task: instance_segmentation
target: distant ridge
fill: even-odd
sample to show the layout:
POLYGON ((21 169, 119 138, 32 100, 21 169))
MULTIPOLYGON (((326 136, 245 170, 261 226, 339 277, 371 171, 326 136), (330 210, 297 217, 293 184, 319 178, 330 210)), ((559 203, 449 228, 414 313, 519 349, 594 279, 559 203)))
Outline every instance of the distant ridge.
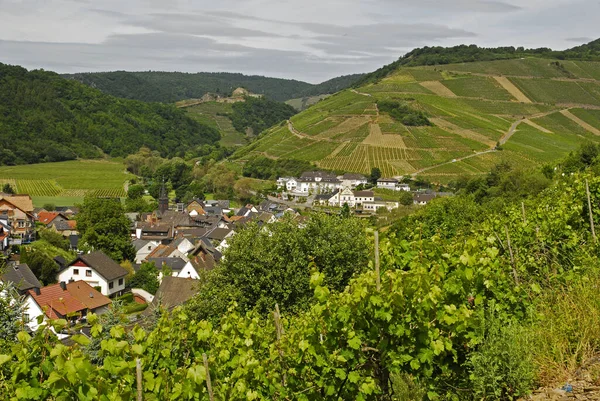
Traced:
POLYGON ((206 73, 156 72, 152 71, 138 72, 115 71, 110 72, 63 74, 65 78, 73 79, 111 95, 123 98, 154 102, 172 103, 188 99, 199 99, 208 93, 215 93, 225 97, 229 96, 237 88, 242 87, 253 93, 265 96, 270 99, 282 102, 290 99, 335 93, 348 87, 361 78, 363 74, 349 75, 335 78, 316 85, 300 81, 259 76, 251 76, 233 73, 206 73))

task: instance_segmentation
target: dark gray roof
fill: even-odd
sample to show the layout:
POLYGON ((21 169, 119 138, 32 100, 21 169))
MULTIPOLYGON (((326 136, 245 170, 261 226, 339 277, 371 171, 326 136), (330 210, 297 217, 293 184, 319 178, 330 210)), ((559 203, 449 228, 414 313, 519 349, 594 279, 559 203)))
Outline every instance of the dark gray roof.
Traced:
POLYGON ((39 281, 26 263, 18 265, 8 266, 5 273, 1 277, 3 281, 7 281, 13 283, 16 288, 21 292, 35 287, 39 288, 43 287, 39 281))
POLYGON ((137 239, 133 241, 132 244, 136 252, 145 247, 150 241, 141 239, 137 239))
POLYGON ((355 191, 354 194, 355 197, 372 197, 374 196, 374 192, 372 191, 355 191))
POLYGON ((222 208, 214 206, 206 206, 205 208, 204 206, 204 211, 209 215, 222 215, 223 213, 223 212, 222 208))
POLYGON ((376 181, 378 182, 392 182, 396 183, 400 182, 396 179, 392 178, 381 178, 376 181))
POLYGON ((72 265, 79 260, 83 261, 88 266, 95 270, 107 280, 112 280, 126 276, 129 272, 101 251, 96 251, 88 254, 83 254, 79 256, 72 262, 68 265, 72 265))
POLYGON ((207 236, 209 239, 213 240, 222 241, 232 230, 230 229, 220 228, 216 228, 210 232, 207 236))
POLYGON ((145 312, 160 306, 167 309, 171 309, 175 307, 183 304, 189 300, 198 292, 200 285, 200 281, 187 278, 181 278, 169 276, 163 277, 163 278, 152 303, 150 307, 147 308, 145 312))
POLYGON ((68 222, 68 221, 63 220, 59 220, 51 223, 57 231, 66 231, 73 230, 70 226, 68 222))
POLYGON ((182 270, 186 265, 186 261, 180 258, 172 257, 168 257, 164 258, 149 258, 148 261, 155 264, 156 267, 160 270, 163 264, 164 264, 171 268, 174 272, 178 272, 182 270))
POLYGON ((366 177, 360 174, 350 173, 346 173, 341 177, 345 180, 366 180, 366 177))
POLYGON ((323 179, 330 179, 337 180, 337 178, 334 174, 326 172, 320 171, 314 171, 312 172, 305 172, 301 175, 300 179, 313 179, 319 177, 323 179))
POLYGON ((316 195, 315 199, 318 200, 328 200, 332 198, 336 193, 333 193, 329 194, 324 194, 316 195))
POLYGON ((70 245, 72 249, 77 249, 78 244, 79 240, 79 235, 73 235, 75 234, 71 235, 70 234, 69 239, 70 245))
POLYGON ((414 196, 414 200, 417 202, 426 202, 426 203, 436 198, 436 195, 431 193, 427 193, 423 194, 415 194, 414 196))

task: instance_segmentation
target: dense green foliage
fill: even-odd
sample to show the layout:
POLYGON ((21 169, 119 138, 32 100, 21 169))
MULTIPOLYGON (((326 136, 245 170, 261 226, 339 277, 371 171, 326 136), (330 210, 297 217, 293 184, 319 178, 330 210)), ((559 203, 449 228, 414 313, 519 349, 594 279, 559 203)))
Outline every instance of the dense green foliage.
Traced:
POLYGON ((297 113, 295 109, 287 104, 274 101, 263 98, 259 98, 247 97, 245 102, 239 102, 232 105, 233 112, 230 116, 233 125, 238 132, 245 132, 249 127, 256 136, 266 129, 280 122, 288 119, 297 113))
POLYGON ((303 172, 307 171, 314 170, 315 166, 309 162, 289 159, 279 159, 275 160, 265 157, 257 156, 248 160, 244 165, 242 173, 245 177, 249 177, 267 180, 274 180, 280 177, 286 176, 299 177, 303 172))
POLYGON ((27 245, 20 246, 20 262, 28 265, 36 277, 45 285, 56 283, 56 276, 61 266, 53 259, 58 256, 70 263, 75 257, 75 253, 64 249, 65 242, 59 241, 55 235, 45 235, 45 238, 50 239, 56 246, 44 239, 37 240, 27 245))
POLYGON ((125 260, 133 260, 135 256, 135 252, 131 243, 130 228, 131 222, 126 216, 122 205, 119 199, 86 197, 77 216, 77 227, 81 237, 79 243, 79 247, 83 250, 101 250, 114 260, 118 262, 125 260))
MULTIPOLYGON (((2 352, 4 345, 3 341, 12 341, 16 340, 17 333, 22 330, 22 317, 25 310, 24 305, 24 301, 18 294, 12 283, 5 283, 0 280, 0 352, 2 352)), ((2 267, 0 267, 0 274, 3 274, 2 267)))
POLYGON ((473 45, 460 45, 452 47, 425 47, 415 49, 407 53, 398 60, 364 76, 353 85, 357 87, 378 81, 403 66, 441 65, 455 63, 509 59, 528 57, 538 57, 565 60, 585 60, 596 61, 600 60, 600 38, 589 43, 562 51, 554 51, 548 48, 526 49, 522 47, 512 47, 484 48, 473 45))
MULTIPOLYGON (((600 353, 597 329, 600 316, 598 260, 599 250, 591 234, 586 195, 586 181, 590 186, 593 219, 600 219, 600 178, 589 170, 563 175, 559 166, 557 177, 545 190, 520 202, 507 202, 501 210, 483 212, 469 194, 435 201, 420 212, 424 219, 393 228, 380 243, 381 274, 378 279, 371 263, 356 263, 363 272, 351 279, 342 291, 333 291, 328 272, 316 258, 308 281, 314 295, 302 312, 262 314, 234 303, 216 324, 198 319, 194 309, 178 309, 162 317, 154 328, 127 330, 119 324, 105 331, 95 315, 88 315, 93 338, 103 337, 98 356, 103 362, 96 367, 80 346, 65 347, 47 330, 40 330, 31 336, 21 332, 9 351, 0 352, 0 393, 40 399, 134 399, 136 389, 136 357, 142 362, 143 399, 209 400, 206 377, 210 374, 214 399, 355 400, 410 399, 418 395, 431 399, 501 399, 525 397, 542 373, 555 384, 560 376, 548 376, 547 370, 572 363, 570 374, 589 356, 600 353), (539 338, 530 342, 532 332, 539 338)), ((239 268, 243 279, 220 288, 222 292, 239 295, 238 285, 270 296, 286 286, 285 273, 278 277, 248 256, 256 242, 247 239, 248 247, 225 255, 232 267, 237 259, 244 262, 239 268), (260 273, 251 276, 251 267, 260 273)), ((271 252, 260 253, 263 264, 282 259, 296 250, 270 239, 271 252)), ((272 312, 278 299, 264 300, 261 312, 272 312)), ((83 336, 73 336, 74 341, 85 346, 90 340, 83 336)), ((267 232, 256 232, 258 242, 269 241, 267 232)), ((282 233, 283 243, 294 234, 282 233)), ((52 322, 59 330, 66 321, 52 322)), ((248 296, 238 298, 248 307, 248 296)))
POLYGON ((214 319, 224 313, 230 302, 235 300, 242 311, 255 310, 265 314, 278 304, 284 312, 295 312, 306 309, 309 305, 312 295, 309 283, 310 272, 309 267, 310 262, 315 263, 324 275, 326 284, 334 291, 342 291, 352 276, 362 270, 368 256, 368 250, 364 235, 364 227, 361 221, 342 219, 337 216, 312 215, 302 226, 291 216, 265 226, 252 223, 237 232, 228 242, 228 247, 224 252, 223 260, 217 269, 209 274, 198 296, 194 299, 192 309, 197 316, 214 319))
POLYGON ((128 287, 133 288, 138 288, 143 289, 151 294, 155 294, 160 284, 158 278, 158 270, 154 263, 144 262, 146 263, 142 263, 139 269, 134 275, 130 282, 128 283, 128 287))
POLYGON ((252 93, 265 95, 269 99, 280 101, 301 97, 333 93, 348 87, 362 75, 351 75, 340 77, 315 85, 300 81, 230 73, 191 73, 169 72, 134 72, 117 71, 111 72, 69 74, 64 76, 99 89, 108 94, 123 98, 154 102, 174 102, 194 98, 200 98, 207 93, 213 93, 229 96, 235 88, 242 87, 247 89, 252 93))
POLYGON ((39 70, 29 71, 19 67, 0 64, 0 165, 5 164, 11 165, 68 160, 79 158, 97 158, 107 154, 113 156, 125 156, 135 152, 142 146, 147 146, 165 156, 183 155, 201 145, 214 143, 219 140, 218 132, 189 118, 184 111, 177 109, 173 106, 118 99, 74 81, 65 79, 54 73, 39 70))
POLYGON ((407 126, 431 126, 433 125, 422 111, 412 109, 409 104, 396 101, 386 100, 377 102, 380 111, 388 113, 391 117, 407 126))

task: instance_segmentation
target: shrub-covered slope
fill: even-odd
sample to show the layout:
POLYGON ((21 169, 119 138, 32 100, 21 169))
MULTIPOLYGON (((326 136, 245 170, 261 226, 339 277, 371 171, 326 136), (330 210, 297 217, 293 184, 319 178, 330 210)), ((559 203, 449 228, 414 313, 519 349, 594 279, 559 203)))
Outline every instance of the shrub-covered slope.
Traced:
POLYGON ((165 156, 181 155, 199 145, 212 144, 219 140, 219 132, 189 118, 184 111, 169 105, 153 104, 116 98, 74 81, 65 79, 54 73, 38 70, 28 71, 20 67, 0 64, 0 164, 22 164, 68 160, 78 158, 96 158, 107 154, 111 156, 124 156, 134 153, 143 145, 158 151, 165 156))

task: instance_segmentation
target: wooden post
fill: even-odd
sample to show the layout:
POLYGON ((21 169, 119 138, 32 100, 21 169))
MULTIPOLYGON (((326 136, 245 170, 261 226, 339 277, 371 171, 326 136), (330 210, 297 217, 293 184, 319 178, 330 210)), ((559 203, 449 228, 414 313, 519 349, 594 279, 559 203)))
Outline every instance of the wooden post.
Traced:
POLYGON ((376 231, 374 232, 375 238, 375 258, 376 280, 376 285, 377 291, 380 291, 381 284, 380 281, 380 270, 379 249, 379 233, 380 232, 376 231))
POLYGON ((522 202, 522 209, 523 221, 526 225, 527 221, 526 218, 525 207, 524 202, 522 202))
POLYGON ((509 233, 508 228, 509 227, 505 226, 505 231, 507 239, 507 243, 509 250, 510 258, 513 272, 513 276, 516 284, 518 285, 519 284, 519 280, 516 268, 515 263, 514 257, 511 245, 510 237, 509 233))
POLYGON ((592 238, 593 236, 594 243, 597 243, 597 239, 595 231, 595 227, 594 222, 592 208, 591 199, 588 180, 586 178, 586 192, 588 204, 588 208, 590 223, 592 234, 592 238))
POLYGON ((209 398, 210 401, 214 401, 214 397, 212 389, 210 374, 209 369, 208 361, 206 353, 203 353, 203 359, 206 375, 206 381, 209 398))
POLYGON ((142 378, 142 369, 141 362, 140 358, 136 358, 136 371, 137 391, 137 401, 143 401, 143 397, 142 378))

